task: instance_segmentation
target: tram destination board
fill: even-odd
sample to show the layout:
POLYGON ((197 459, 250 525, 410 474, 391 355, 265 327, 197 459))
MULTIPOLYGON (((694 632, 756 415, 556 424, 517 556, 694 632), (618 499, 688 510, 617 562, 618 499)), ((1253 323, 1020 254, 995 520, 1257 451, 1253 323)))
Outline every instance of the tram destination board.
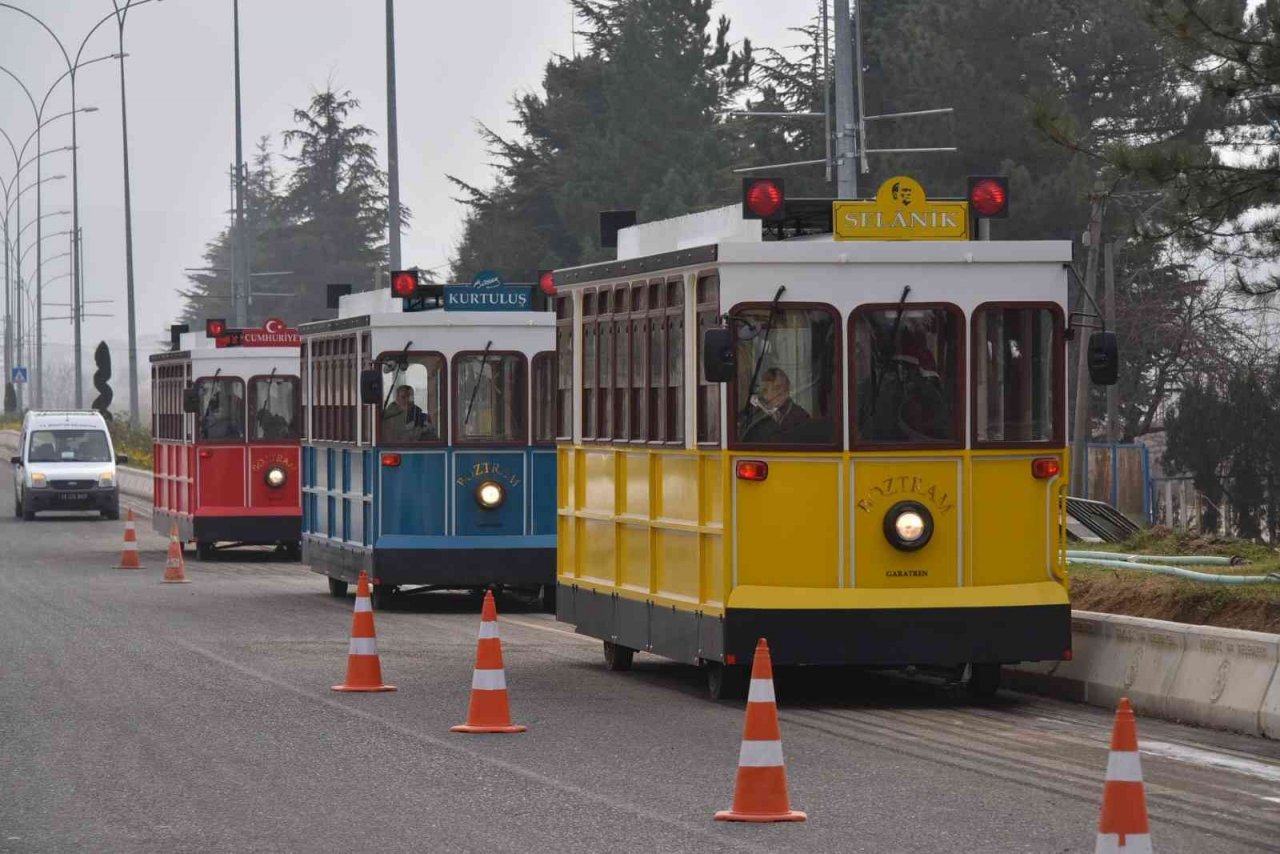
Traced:
POLYGON ((445 285, 444 290, 444 310, 449 311, 532 311, 533 284, 506 284, 489 286, 472 284, 463 285, 445 285))

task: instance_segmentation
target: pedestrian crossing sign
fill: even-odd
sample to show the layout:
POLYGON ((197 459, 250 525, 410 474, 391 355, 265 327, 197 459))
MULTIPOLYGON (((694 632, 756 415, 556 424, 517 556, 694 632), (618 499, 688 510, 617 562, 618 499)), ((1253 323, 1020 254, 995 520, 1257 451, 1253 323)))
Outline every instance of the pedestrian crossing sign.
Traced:
POLYGON ((13 367, 11 370, 11 382, 14 384, 28 384, 28 371, 27 367, 13 367))

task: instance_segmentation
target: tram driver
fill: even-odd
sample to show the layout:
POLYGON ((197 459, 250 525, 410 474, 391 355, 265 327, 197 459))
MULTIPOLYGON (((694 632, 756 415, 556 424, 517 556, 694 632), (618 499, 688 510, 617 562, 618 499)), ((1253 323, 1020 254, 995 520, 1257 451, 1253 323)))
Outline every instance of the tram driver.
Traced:
POLYGON ((388 404, 382 415, 382 429, 384 442, 407 442, 438 439, 437 429, 430 415, 414 403, 414 390, 411 385, 403 384, 396 388, 394 400, 388 404))
POLYGON ((229 403, 224 407, 220 388, 215 387, 203 414, 201 423, 203 439, 221 439, 244 440, 244 410, 242 398, 233 393, 227 396, 229 403))
POLYGON ((750 397, 750 407, 743 417, 739 432, 740 439, 745 442, 764 442, 787 443, 795 429, 810 420, 810 414, 791 397, 791 381, 786 372, 779 367, 770 367, 762 372, 759 383, 759 393, 750 397))

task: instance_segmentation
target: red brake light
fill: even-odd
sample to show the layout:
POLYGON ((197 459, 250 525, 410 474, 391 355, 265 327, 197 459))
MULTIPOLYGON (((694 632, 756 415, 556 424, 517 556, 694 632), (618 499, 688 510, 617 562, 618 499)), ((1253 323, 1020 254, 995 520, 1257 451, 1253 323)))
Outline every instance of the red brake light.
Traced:
POLYGON ((199 451, 199 459, 208 459, 212 458, 212 453, 211 451, 203 449, 199 451))
POLYGON ((554 277, 554 273, 549 270, 539 272, 538 284, 541 291, 548 296, 554 296, 556 293, 556 289, 554 277))
POLYGON ((768 464, 762 461, 754 460, 739 460, 736 465, 736 476, 740 479, 751 481, 764 481, 768 475, 768 464))
POLYGON ((401 462, 401 455, 397 453, 383 453, 381 456, 381 465, 385 467, 398 467, 401 462))
POLYGON ((1072 649, 1067 649, 1062 652, 1061 659, 1063 661, 1073 661, 1073 653, 1072 649))
POLYGON ((730 653, 725 655, 724 660, 724 665, 732 666, 737 664, 737 658, 735 654, 730 653))
POLYGON ((1032 461, 1032 473, 1035 478, 1040 479, 1049 479, 1059 476, 1061 469, 1061 465, 1059 459, 1055 457, 1046 457, 1042 458, 1037 458, 1032 461))
POLYGON ((971 179, 969 190, 969 201, 978 216, 986 218, 1003 216, 1007 213, 1008 195, 1007 183, 1004 178, 983 178, 971 179))
POLYGON ((416 293, 418 285, 418 278, 416 272, 410 271, 401 271, 392 273, 391 285, 394 295, 405 298, 412 298, 416 293))
POLYGON ((774 179, 757 179, 749 181, 744 193, 744 214, 752 218, 767 219, 775 216, 781 212, 784 206, 785 198, 781 182, 774 179))

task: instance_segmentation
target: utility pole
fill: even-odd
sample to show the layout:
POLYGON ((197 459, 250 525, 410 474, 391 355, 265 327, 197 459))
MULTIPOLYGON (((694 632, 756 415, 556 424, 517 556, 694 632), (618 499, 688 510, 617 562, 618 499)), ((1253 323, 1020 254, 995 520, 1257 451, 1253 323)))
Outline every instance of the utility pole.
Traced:
MULTIPOLYGON (((1087 472, 1087 444, 1090 436, 1089 409, 1088 341, 1082 330, 1077 330, 1081 333, 1077 337, 1076 395, 1072 436, 1070 489, 1073 496, 1087 498, 1085 487, 1087 472)), ((1088 250, 1085 279, 1081 284, 1082 292, 1080 302, 1083 310, 1097 303, 1095 298, 1098 258, 1101 241, 1101 223, 1105 208, 1106 197, 1100 187, 1091 194, 1091 211, 1086 236, 1088 250)))
MULTIPOLYGON (((1104 258, 1104 283, 1105 289, 1103 305, 1103 325, 1108 330, 1115 330, 1116 301, 1114 259, 1115 242, 1109 241, 1103 246, 1104 258)), ((1120 437, 1118 385, 1112 384, 1106 388, 1107 401, 1106 406, 1107 415, 1106 422, 1108 442, 1113 445, 1119 441, 1120 437)))
POLYGON ((245 238, 244 197, 244 173, 242 135, 240 65, 240 35, 238 7, 238 0, 233 0, 234 48, 235 148, 235 223, 233 244, 236 248, 232 274, 232 295, 234 324, 237 329, 248 326, 248 247, 245 238))
POLYGON ((388 198, 389 258, 391 271, 401 269, 400 199, 399 190, 398 147, 394 22, 394 0, 386 0, 386 55, 388 146, 388 198))
POLYGON ((836 125, 835 130, 837 178, 837 198, 852 199, 857 197, 857 180, 858 158, 854 106, 855 102, 854 83, 854 46, 849 0, 834 0, 834 33, 835 109, 836 125))

